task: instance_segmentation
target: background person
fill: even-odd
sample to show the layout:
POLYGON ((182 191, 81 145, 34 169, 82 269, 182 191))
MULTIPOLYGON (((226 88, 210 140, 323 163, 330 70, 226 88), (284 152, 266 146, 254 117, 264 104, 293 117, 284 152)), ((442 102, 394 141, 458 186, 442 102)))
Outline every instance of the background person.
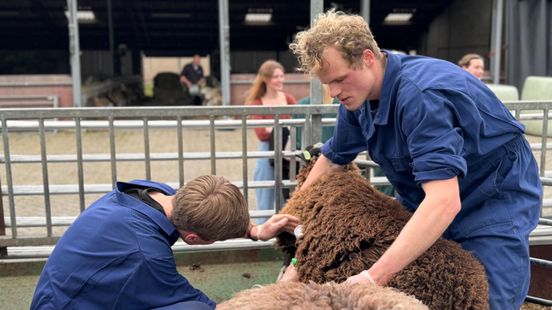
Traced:
POLYGON ((542 188, 535 159, 523 134, 525 130, 489 89, 449 62, 425 57, 398 55, 380 50, 365 20, 359 16, 330 11, 319 16, 311 28, 298 34, 290 47, 297 56, 303 70, 316 74, 321 82, 329 85, 331 96, 339 98, 341 103, 334 135, 322 148, 322 153, 302 187, 306 188, 319 177, 352 161, 360 151, 368 150, 371 158, 380 165, 399 195, 398 199, 405 207, 414 213, 392 245, 369 269, 347 279, 348 283, 374 283, 383 285, 425 251, 441 236, 459 242, 464 249, 473 253, 484 265, 489 283, 489 301, 492 309, 519 309, 529 289, 530 271, 528 235, 537 225, 541 206, 542 188))
MULTIPOLYGON (((249 224, 249 214, 245 199, 237 187, 222 177, 214 176, 201 176, 189 182, 176 192, 166 184, 143 180, 136 180, 128 183, 118 182, 115 189, 98 200, 83 212, 61 237, 43 269, 33 297, 31 309, 148 309, 171 306, 182 309, 210 309, 215 307, 215 303, 200 291, 194 288, 177 270, 171 247, 180 237, 189 245, 206 245, 218 240, 248 236, 252 239, 267 240, 282 231, 292 232, 299 220, 291 216, 274 215, 261 227, 249 224)), ((290 272, 289 277, 294 277, 294 273, 290 272)))
POLYGON ((484 61, 483 57, 479 55, 474 53, 464 55, 458 62, 458 65, 465 70, 469 72, 477 78, 481 80, 483 76, 485 68, 484 61))
MULTIPOLYGON (((252 86, 248 91, 246 101, 247 105, 268 106, 289 105, 296 104, 296 99, 283 91, 284 81, 284 69, 282 65, 274 60, 266 60, 260 67, 252 86)), ((253 178, 256 181, 274 180, 274 168, 270 163, 269 158, 260 158, 256 160, 253 178)), ((274 209, 275 201, 275 193, 274 189, 266 189, 256 189, 256 206, 257 210, 270 210, 274 209)), ((255 133, 260 141, 259 147, 259 151, 268 151, 270 147, 269 139, 270 140, 273 127, 266 127, 264 128, 255 128, 255 133)), ((253 115, 252 119, 273 119, 273 115, 253 115)), ((289 119, 291 115, 280 115, 280 119, 289 119)), ((265 219, 259 219, 257 223, 262 223, 265 219)))
POLYGON ((204 72, 202 66, 200 65, 201 61, 201 57, 199 54, 195 54, 191 63, 186 64, 183 68, 180 75, 180 80, 183 85, 187 88, 190 94, 194 99, 194 105, 202 105, 203 98, 200 89, 200 84, 204 82, 204 72))

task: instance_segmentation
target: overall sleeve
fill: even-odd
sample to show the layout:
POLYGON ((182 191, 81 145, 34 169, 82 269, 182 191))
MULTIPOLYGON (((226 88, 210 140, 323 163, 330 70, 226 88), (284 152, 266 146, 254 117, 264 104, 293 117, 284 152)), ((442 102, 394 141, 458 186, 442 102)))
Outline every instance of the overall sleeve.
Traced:
POLYGON ((467 165, 463 155, 464 138, 462 130, 458 125, 460 116, 452 103, 444 94, 436 90, 429 90, 421 91, 411 84, 407 83, 404 98, 399 98, 398 113, 399 122, 407 143, 413 162, 413 172, 416 182, 421 183, 433 180, 445 180, 456 176, 463 177, 467 172, 467 165))
POLYGON ((330 160, 334 163, 340 165, 344 165, 354 160, 359 153, 366 150, 367 146, 366 142, 357 118, 356 118, 355 113, 347 110, 341 105, 337 117, 336 124, 333 135, 321 148, 322 153, 330 160))

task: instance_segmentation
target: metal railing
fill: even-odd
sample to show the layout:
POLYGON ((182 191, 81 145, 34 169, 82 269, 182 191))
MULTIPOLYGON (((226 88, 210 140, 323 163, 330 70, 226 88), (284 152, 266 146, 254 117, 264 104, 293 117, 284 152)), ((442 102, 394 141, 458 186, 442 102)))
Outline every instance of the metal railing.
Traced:
MULTIPOLYGON (((321 125, 332 125, 333 120, 322 120, 322 114, 335 112, 336 106, 254 107, 233 107, 177 107, 111 108, 46 109, 0 109, 0 118, 2 129, 3 153, 0 157, 5 173, 0 191, 7 201, 8 216, 4 221, 3 210, 0 219, 0 233, 9 227, 9 236, 0 237, 0 247, 55 244, 59 236, 54 233, 53 227, 69 225, 76 216, 53 216, 51 199, 57 195, 78 195, 78 211, 82 212, 87 204, 85 198, 86 194, 105 193, 112 189, 118 179, 118 166, 125 162, 144 162, 145 179, 151 179, 153 161, 168 161, 178 173, 178 179, 166 183, 175 188, 182 186, 187 178, 184 162, 208 160, 211 174, 217 174, 218 163, 227 160, 241 160, 241 180, 233 182, 242 189, 247 200, 249 189, 264 188, 274 188, 278 193, 283 188, 291 188, 295 184, 293 179, 283 180, 281 170, 281 157, 291 157, 293 166, 295 151, 273 152, 252 151, 249 147, 248 130, 258 127, 275 126, 275 149, 281 149, 281 126, 292 127, 291 143, 295 146, 295 127, 305 127, 303 143, 307 144, 320 140, 321 125), (275 181, 249 181, 248 159, 275 158, 275 181), (119 152, 115 132, 122 129, 141 132, 143 143, 143 152, 119 152), (17 154, 10 150, 10 138, 22 132, 27 135, 34 134, 38 136, 39 150, 36 154, 17 154), (150 151, 151 130, 162 129, 177 132, 173 150, 169 152, 154 152, 150 151), (91 184, 85 182, 84 164, 100 162, 110 164, 111 183, 91 184), (88 131, 107 131, 109 148, 105 153, 85 152, 83 146, 83 136, 88 131), (75 151, 67 153, 53 152, 48 148, 47 135, 64 131, 74 135, 75 151), (25 206, 15 201, 17 197, 43 196, 44 217, 18 217, 18 211, 25 206), (233 151, 219 151, 215 142, 217 131, 226 129, 241 130, 241 144, 233 151), (14 166, 37 164, 41 170, 41 182, 34 184, 14 182, 14 166), (51 165, 61 163, 69 164, 70 169, 76 170, 77 180, 72 183, 54 184, 50 181, 51 165), (29 227, 43 227, 47 230, 43 236, 21 237, 18 230, 29 227), (199 128, 210 132, 207 139, 192 138, 185 140, 183 132, 199 128), (202 144, 210 147, 204 152, 184 152, 185 144, 202 144), (251 120, 250 115, 272 114, 275 120, 251 120), (289 114, 303 114, 308 116, 304 119, 281 119, 289 114)), ((266 211, 251 211, 252 217, 262 217, 275 213, 277 209, 266 211)), ((276 195, 276 206, 281 205, 281 195, 276 195)))
MULTIPOLYGON (((283 188, 293 188, 295 165, 293 158, 297 151, 269 152, 251 151, 246 131, 259 127, 275 126, 275 149, 281 149, 280 127, 288 125, 291 129, 291 145, 295 146, 296 127, 303 127, 303 146, 321 141, 321 127, 335 124, 335 120, 322 118, 323 114, 336 112, 337 106, 312 106, 254 107, 237 106, 225 107, 165 107, 117 108, 37 109, 0 109, 0 118, 2 129, 3 153, 0 157, 0 164, 4 165, 5 175, 2 179, 1 195, 6 198, 9 215, 4 221, 4 208, 0 208, 0 234, 9 227, 10 236, 0 238, 0 248, 8 246, 54 244, 57 239, 51 227, 67 226, 75 216, 51 216, 51 197, 55 195, 78 195, 78 210, 82 211, 86 206, 85 195, 106 193, 111 190, 117 180, 118 165, 125 162, 143 162, 145 178, 152 179, 152 162, 171 161, 178 172, 178 178, 167 183, 175 188, 182 186, 186 180, 185 162, 209 160, 210 173, 217 174, 217 164, 226 160, 241 160, 241 179, 233 182, 242 188, 247 200, 249 189, 262 188, 274 188, 278 193, 283 188), (275 181, 249 181, 248 159, 275 158, 275 181), (38 134, 39 152, 32 154, 18 154, 10 151, 10 137, 21 132, 38 134), (74 133, 75 151, 67 153, 51 152, 46 145, 46 133, 61 131, 74 133), (141 132, 144 147, 142 152, 120 152, 114 131, 122 129, 141 132), (44 198, 44 217, 33 216, 23 217, 17 215, 16 197, 40 196, 44 198), (175 148, 169 152, 154 152, 150 151, 151 130, 164 129, 176 132, 175 148), (85 152, 82 144, 83 134, 88 131, 102 131, 108 133, 109 147, 105 153, 85 152), (111 182, 99 184, 85 183, 83 166, 89 163, 106 163, 110 165, 111 182), (40 166, 42 182, 34 185, 14 182, 12 166, 34 164, 40 166), (69 184, 51 184, 49 165, 68 162, 77 172, 77 181, 69 184), (241 130, 241 147, 231 151, 219 151, 215 141, 216 131, 226 129, 241 130), (18 228, 46 227, 46 236, 19 239, 18 228), (183 132, 198 128, 209 130, 209 139, 200 140, 184 139, 183 132), (283 180, 280 166, 282 156, 292 158, 290 179, 283 180), (199 152, 183 151, 186 143, 199 143, 210 146, 207 151, 199 152), (250 115, 272 114, 275 120, 251 120, 250 115), (307 115, 306 119, 282 119, 282 115, 299 114, 307 115)), ((550 101, 505 102, 509 109, 521 120, 542 120, 543 131, 547 132, 549 120, 542 115, 548 115, 552 105, 550 101)), ((552 172, 546 170, 547 152, 540 152, 539 161, 541 178, 545 186, 552 186, 552 172)), ((532 150, 536 151, 552 149, 544 134, 538 143, 531 143, 532 150)), ((269 211, 251 211, 252 217, 263 217, 279 210, 269 211)), ((375 177, 370 180, 375 185, 389 184, 385 177, 375 177)), ((552 206, 552 199, 544 199, 543 207, 552 206)), ((369 168, 377 166, 373 161, 364 161, 369 168)), ((282 197, 276 194, 276 206, 280 205, 282 197)))

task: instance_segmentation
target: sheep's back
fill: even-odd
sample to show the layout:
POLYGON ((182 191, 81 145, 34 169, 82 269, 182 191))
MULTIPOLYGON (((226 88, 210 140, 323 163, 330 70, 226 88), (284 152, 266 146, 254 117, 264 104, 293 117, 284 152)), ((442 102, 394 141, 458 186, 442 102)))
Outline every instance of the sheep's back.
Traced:
POLYGON ((295 255, 301 266, 298 270, 302 281, 312 280, 318 283, 330 281, 342 282, 349 276, 368 268, 378 259, 394 240, 411 215, 395 200, 382 194, 373 188, 366 179, 356 173, 348 172, 338 172, 327 175, 307 189, 300 192, 292 197, 282 212, 293 209, 303 224, 303 237, 297 245, 297 251, 295 255), (313 262, 308 264, 300 264, 304 260, 313 262))
POLYGON ((380 309, 406 309, 417 310, 428 309, 419 300, 390 288, 374 286, 356 285, 351 286, 334 283, 317 284, 313 283, 308 284, 293 282, 281 282, 271 285, 251 289, 240 292, 226 302, 217 305, 217 309, 249 309, 253 310, 272 309, 314 310, 353 309, 375 310, 380 309))
POLYGON ((462 249, 458 243, 440 238, 426 252, 400 272, 394 276, 388 285, 406 293, 414 295, 433 309, 488 309, 488 284, 484 268, 478 260, 470 253, 462 249))
MULTIPOLYGON (((325 175, 306 189, 295 193, 282 211, 299 217, 303 225, 303 237, 296 245, 298 250, 294 254, 298 261, 299 279, 303 282, 313 281, 317 283, 324 283, 330 281, 342 282, 351 276, 369 268, 377 261, 394 241, 411 216, 397 201, 375 190, 365 178, 355 172, 339 172, 325 175)), ((432 309, 450 308, 455 309, 488 309, 487 300, 488 287, 483 267, 472 255, 462 249, 458 244, 441 238, 414 262, 393 277, 388 285, 409 294, 413 294, 432 309)), ((296 242, 292 236, 288 236, 288 244, 296 242)), ((281 239, 280 244, 286 243, 281 239)))

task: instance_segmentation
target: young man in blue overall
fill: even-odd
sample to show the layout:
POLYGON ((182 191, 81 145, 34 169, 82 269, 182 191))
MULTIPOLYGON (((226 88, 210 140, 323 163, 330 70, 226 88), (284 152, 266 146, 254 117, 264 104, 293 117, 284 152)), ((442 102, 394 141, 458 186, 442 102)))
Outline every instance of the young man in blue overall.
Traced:
MULTIPOLYGON (((115 189, 101 198, 84 211, 68 229, 57 243, 42 272, 32 302, 31 309, 173 309, 202 310, 215 308, 216 304, 203 293, 192 286, 177 270, 171 247, 180 237, 189 245, 211 244, 215 241, 247 236, 254 240, 267 240, 282 231, 292 232, 299 219, 285 215, 275 215, 261 226, 250 225, 247 205, 239 189, 224 178, 215 176, 201 176, 189 182, 177 192, 166 184, 142 180, 136 180, 128 183, 118 182, 115 189)), ((297 277, 292 269, 287 278, 297 277)))
POLYGON ((380 50, 363 17, 331 11, 321 15, 310 29, 299 33, 290 47, 298 57, 302 69, 313 74, 330 87, 330 95, 341 100, 334 136, 322 147, 322 155, 302 187, 307 187, 323 174, 350 162, 362 151, 368 150, 370 157, 379 164, 396 190, 401 203, 414 213, 394 243, 371 268, 349 278, 348 283, 373 283, 384 286, 398 272, 424 252, 441 236, 456 241, 479 258, 486 270, 490 287, 489 304, 492 309, 519 309, 528 291, 530 276, 528 236, 537 224, 540 212, 542 189, 535 160, 523 135, 524 129, 485 85, 466 71, 449 62, 423 57, 398 55, 380 50))

